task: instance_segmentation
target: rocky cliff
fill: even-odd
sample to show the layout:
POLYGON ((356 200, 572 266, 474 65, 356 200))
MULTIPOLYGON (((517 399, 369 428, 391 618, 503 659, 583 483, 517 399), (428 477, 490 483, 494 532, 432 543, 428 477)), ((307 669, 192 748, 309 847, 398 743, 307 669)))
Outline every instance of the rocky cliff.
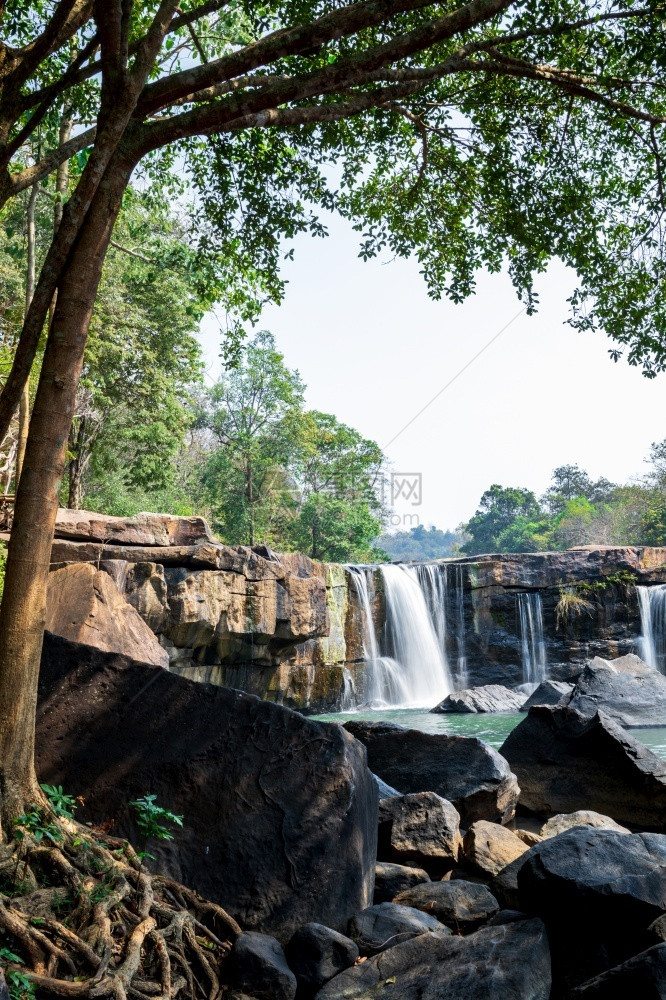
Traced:
MULTIPOLYGON (((368 620, 350 571, 343 566, 320 563, 297 554, 277 555, 265 546, 233 547, 217 544, 203 519, 144 514, 127 520, 78 511, 60 511, 53 546, 48 632, 69 642, 120 654, 135 662, 162 665, 188 678, 237 688, 310 713, 338 709, 353 690, 358 701, 363 701, 365 677, 363 650, 369 628, 380 640, 387 616, 380 569, 365 570, 372 621, 368 620)), ((525 602, 538 597, 544 649, 552 677, 577 675, 585 661, 596 654, 608 659, 633 651, 641 629, 635 584, 666 583, 666 548, 583 548, 564 552, 481 556, 437 564, 438 587, 427 599, 443 602, 446 621, 446 653, 453 675, 464 663, 468 684, 518 683, 525 678, 525 602), (578 596, 577 601, 562 602, 563 592, 578 596)))

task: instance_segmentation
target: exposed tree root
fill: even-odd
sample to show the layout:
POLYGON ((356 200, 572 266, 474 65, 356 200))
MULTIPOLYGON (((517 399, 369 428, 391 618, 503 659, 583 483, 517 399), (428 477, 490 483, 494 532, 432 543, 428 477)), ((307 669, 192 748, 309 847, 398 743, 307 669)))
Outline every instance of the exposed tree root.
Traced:
POLYGON ((175 1000, 180 997, 196 1000, 216 1000, 222 994, 222 966, 233 942, 242 929, 222 908, 167 877, 149 874, 129 843, 108 836, 99 841, 89 831, 61 819, 57 823, 62 839, 56 844, 37 843, 27 831, 20 842, 5 846, 0 854, 0 945, 22 958, 24 964, 2 961, 9 981, 13 971, 24 973, 39 996, 125 1000, 175 1000))

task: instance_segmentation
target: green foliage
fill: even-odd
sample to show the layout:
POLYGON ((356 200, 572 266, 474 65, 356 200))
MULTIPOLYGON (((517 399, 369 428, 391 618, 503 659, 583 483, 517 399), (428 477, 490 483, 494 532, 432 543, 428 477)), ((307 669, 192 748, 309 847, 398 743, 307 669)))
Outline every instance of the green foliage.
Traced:
POLYGON ((376 545, 386 552, 391 561, 428 561, 443 558, 452 557, 459 550, 462 538, 458 532, 444 531, 433 526, 427 528, 423 525, 418 525, 408 530, 381 534, 377 540, 376 545))
POLYGON ((14 820, 14 834, 17 840, 22 840, 27 832, 38 844, 45 838, 56 844, 60 843, 63 839, 61 829, 45 815, 42 810, 37 807, 33 807, 14 820))
POLYGON ((46 795, 53 812, 58 816, 71 819, 76 808, 76 799, 64 793, 62 786, 54 786, 47 784, 42 784, 40 786, 46 795))
POLYGON ((532 527, 536 527, 542 511, 534 494, 529 490, 517 488, 506 488, 494 483, 482 496, 477 512, 467 524, 464 531, 472 537, 462 546, 462 551, 469 554, 487 553, 505 551, 528 551, 522 545, 528 544, 527 539, 533 537, 532 527), (520 548, 507 548, 505 546, 519 544, 520 548), (510 535, 516 527, 515 541, 510 535))
POLYGON ((173 835, 166 824, 183 827, 183 815, 178 815, 156 804, 156 795, 150 794, 129 803, 135 809, 137 816, 137 824, 140 831, 146 839, 153 838, 164 840, 173 840, 173 835))
POLYGON ((9 968, 9 965, 25 964, 23 959, 5 947, 1 947, 0 952, 0 965, 5 969, 5 976, 9 992, 10 1000, 34 1000, 35 994, 34 986, 29 977, 18 969, 9 968))
POLYGON ((594 604, 583 596, 573 587, 560 588, 560 596, 556 608, 556 622, 558 627, 565 627, 568 622, 580 617, 584 614, 591 615, 594 608, 594 604))

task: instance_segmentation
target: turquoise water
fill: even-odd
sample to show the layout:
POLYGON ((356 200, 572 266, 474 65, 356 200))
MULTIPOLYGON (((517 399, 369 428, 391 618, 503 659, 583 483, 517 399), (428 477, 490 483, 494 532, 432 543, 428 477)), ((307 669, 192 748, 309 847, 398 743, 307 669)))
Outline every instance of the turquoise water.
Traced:
MULTIPOLYGON (((351 720, 388 721, 409 728, 417 729, 430 733, 443 733, 478 737, 498 750, 511 730, 526 717, 521 713, 444 714, 434 714, 422 709, 386 709, 322 715, 315 717, 323 721, 342 723, 351 720)), ((666 727, 628 730, 632 736, 639 740, 659 756, 666 759, 666 727)))

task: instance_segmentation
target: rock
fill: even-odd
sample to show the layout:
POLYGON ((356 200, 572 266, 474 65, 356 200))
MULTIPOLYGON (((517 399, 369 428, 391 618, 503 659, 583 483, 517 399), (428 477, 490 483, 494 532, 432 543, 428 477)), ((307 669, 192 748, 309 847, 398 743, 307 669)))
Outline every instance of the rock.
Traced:
POLYGON ((584 1000, 626 1000, 629 996, 642 1000, 666 1000, 666 944, 660 943, 631 958, 625 962, 574 989, 571 994, 572 998, 580 997, 584 1000))
POLYGON ((299 995, 311 996, 329 980, 354 964, 359 956, 359 949, 351 939, 319 923, 309 923, 298 929, 293 936, 285 949, 286 958, 297 979, 299 995))
POLYGON ((2 968, 0 968, 0 1000, 10 1000, 9 992, 6 983, 4 974, 2 968))
POLYGON ((538 706, 531 709, 526 717, 509 735, 501 750, 517 775, 521 790, 520 803, 534 813, 547 817, 555 813, 569 813, 579 810, 593 810, 631 828, 657 831, 666 829, 666 764, 600 711, 589 718, 569 706, 538 706))
POLYGON ((436 934, 423 935, 392 948, 334 978, 317 995, 316 1000, 385 1000, 390 996, 400 1000, 525 1000, 549 1000, 551 984, 550 957, 545 928, 541 920, 527 919, 499 926, 483 928, 465 937, 436 934))
POLYGON ((279 942, 271 936, 254 932, 247 932, 240 935, 235 941, 229 956, 226 968, 228 981, 232 988, 246 992, 258 1000, 295 1000, 297 985, 296 977, 289 967, 279 942))
POLYGON ((481 713, 504 712, 509 713, 519 711, 524 701, 524 695, 520 692, 512 690, 502 685, 490 684, 458 691, 449 695, 432 710, 433 713, 481 713))
POLYGON ((516 829, 512 832, 529 848, 542 841, 543 836, 532 831, 521 829, 516 829))
POLYGON ((52 572, 49 577, 46 619, 46 630, 52 634, 66 640, 74 647, 88 647, 102 652, 124 657, 135 663, 164 667, 168 666, 168 654, 161 647, 155 636, 134 608, 126 602, 110 576, 86 562, 67 566, 52 572))
POLYGON ((373 778, 377 786, 379 796, 380 800, 384 798, 399 797, 401 793, 384 782, 377 775, 373 774, 373 778))
POLYGON ((518 874, 520 909, 540 916, 547 925, 561 988, 577 985, 624 961, 643 948, 649 925, 666 910, 666 836, 655 834, 624 834, 611 830, 578 827, 558 835, 530 849, 518 874))
POLYGON ((455 931, 470 932, 498 912, 499 904, 485 885, 458 879, 449 881, 432 882, 415 886, 402 892, 395 897, 394 902, 419 909, 434 916, 455 931))
POLYGON ((664 913, 649 925, 648 930, 648 935, 654 940, 658 942, 666 942, 666 913, 664 913))
POLYGON ((168 625, 170 613, 164 567, 158 563, 150 562, 129 563, 121 560, 105 560, 99 566, 112 577, 123 597, 138 613, 154 634, 162 634, 168 625))
POLYGON ((600 710, 622 727, 666 726, 666 677, 656 669, 647 665, 637 655, 629 654, 611 661, 596 657, 587 663, 575 686, 569 705, 590 716, 600 710))
POLYGON ((390 724, 354 721, 345 723, 345 728, 367 746, 369 767, 384 780, 404 794, 431 791, 452 802, 460 814, 463 826, 480 819, 510 821, 514 814, 519 792, 518 784, 507 763, 497 752, 478 739, 444 734, 432 734, 404 728, 390 724))
POLYGON ((459 829, 460 815, 453 805, 433 792, 422 792, 379 801, 378 859, 420 865, 429 872, 440 876, 454 867, 463 844, 459 829))
POLYGON ((200 517, 180 517, 166 514, 142 513, 130 518, 118 517, 80 510, 60 509, 56 512, 55 537, 59 539, 96 542, 110 544, 146 546, 183 546, 215 542, 206 521, 200 517))
POLYGON ((464 850, 466 859, 476 868, 491 877, 496 875, 528 850, 528 846, 512 832, 505 827, 485 821, 477 821, 469 828, 464 838, 464 850))
POLYGON ((400 893, 416 885, 430 881, 430 877, 424 869, 385 862, 378 862, 375 869, 374 903, 390 902, 400 893))
POLYGON ((386 902, 369 907, 358 913, 350 920, 348 932, 357 945, 362 955, 370 956, 375 955, 400 943, 428 932, 451 933, 435 917, 411 907, 399 905, 392 902, 386 902))
POLYGON ((573 690, 574 685, 566 682, 551 680, 545 680, 539 684, 535 690, 522 705, 520 709, 521 712, 526 712, 535 705, 553 705, 565 703, 573 690))
POLYGON ((528 919, 528 917, 525 913, 515 910, 507 909, 503 909, 488 920, 488 926, 498 926, 523 920, 528 919))
POLYGON ((556 836, 564 831, 577 827, 588 827, 604 829, 611 829, 617 832, 628 834, 630 830, 616 823, 613 819, 590 810, 579 810, 572 813, 556 815, 547 821, 541 829, 541 840, 556 836))
POLYGON ((377 789, 367 767, 365 749, 337 724, 320 723, 238 691, 198 684, 154 668, 109 665, 104 659, 68 665, 48 652, 42 662, 37 727, 37 771, 41 781, 58 784, 86 800, 80 818, 96 823, 112 819, 114 831, 135 841, 137 834, 130 802, 150 791, 161 805, 184 817, 184 827, 174 829, 174 842, 150 841, 147 848, 155 857, 154 866, 224 906, 248 931, 259 928, 285 941, 302 925, 313 920, 344 932, 349 918, 372 901, 377 831, 377 789))
POLYGON ((491 880, 489 886, 490 890, 504 908, 515 911, 520 911, 520 901, 518 885, 518 875, 525 861, 528 851, 504 868, 491 880))

